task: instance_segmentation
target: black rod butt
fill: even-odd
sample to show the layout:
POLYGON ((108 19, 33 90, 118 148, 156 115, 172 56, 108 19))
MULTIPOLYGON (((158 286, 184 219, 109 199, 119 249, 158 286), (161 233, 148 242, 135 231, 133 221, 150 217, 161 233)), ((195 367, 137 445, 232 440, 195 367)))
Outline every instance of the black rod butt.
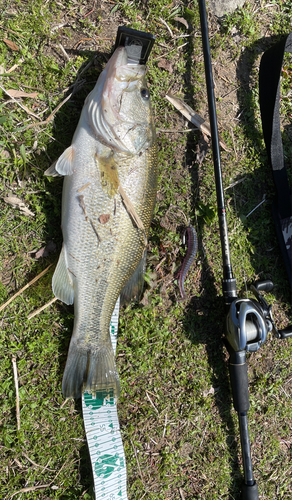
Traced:
POLYGON ((258 487, 256 482, 255 481, 253 485, 247 485, 244 483, 242 487, 241 495, 240 500, 259 500, 258 491, 258 487))

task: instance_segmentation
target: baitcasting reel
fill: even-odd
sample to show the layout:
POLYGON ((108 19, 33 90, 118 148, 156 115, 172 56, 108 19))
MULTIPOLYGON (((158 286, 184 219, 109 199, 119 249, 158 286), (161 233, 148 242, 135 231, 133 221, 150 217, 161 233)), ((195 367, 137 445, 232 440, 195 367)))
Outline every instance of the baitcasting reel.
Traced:
POLYGON ((237 299, 232 302, 227 316, 226 333, 226 340, 234 351, 246 351, 253 352, 257 351, 262 344, 266 341, 268 333, 273 331, 277 338, 284 339, 292 336, 292 326, 280 331, 276 328, 271 311, 272 306, 268 304, 259 291, 271 291, 273 288, 273 282, 270 280, 256 282, 251 288, 257 300, 253 299, 237 299))

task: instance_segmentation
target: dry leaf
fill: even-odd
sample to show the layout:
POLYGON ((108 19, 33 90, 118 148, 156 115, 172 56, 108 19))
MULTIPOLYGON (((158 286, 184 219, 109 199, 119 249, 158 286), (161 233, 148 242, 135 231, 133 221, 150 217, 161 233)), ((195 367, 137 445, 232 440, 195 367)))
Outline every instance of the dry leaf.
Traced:
POLYGON ((172 74, 173 72, 173 67, 171 63, 165 59, 161 59, 158 64, 158 67, 161 68, 165 69, 167 71, 172 74))
POLYGON ((35 214, 28 209, 22 200, 21 200, 15 196, 9 196, 3 198, 4 202, 11 205, 13 208, 17 208, 25 215, 30 216, 34 216, 35 214))
POLYGON ((19 51, 19 49, 17 45, 13 42, 5 38, 3 40, 7 46, 11 49, 15 51, 19 51))
POLYGON ((186 20, 186 19, 180 17, 176 17, 173 19, 185 25, 186 28, 189 29, 189 25, 187 21, 186 20))
POLYGON ((207 390, 203 391, 203 397, 207 397, 209 395, 213 395, 218 392, 220 388, 219 387, 215 388, 212 385, 209 390, 207 390))
POLYGON ((11 96, 15 98, 24 97, 32 98, 36 98, 38 95, 38 93, 36 92, 31 93, 27 93, 23 91, 19 91, 14 89, 10 89, 6 91, 11 95, 9 96, 11 96))
POLYGON ((51 253, 55 253, 56 249, 56 244, 52 241, 50 241, 47 245, 47 246, 40 249, 35 253, 35 258, 38 259, 42 257, 44 258, 48 256, 51 253))

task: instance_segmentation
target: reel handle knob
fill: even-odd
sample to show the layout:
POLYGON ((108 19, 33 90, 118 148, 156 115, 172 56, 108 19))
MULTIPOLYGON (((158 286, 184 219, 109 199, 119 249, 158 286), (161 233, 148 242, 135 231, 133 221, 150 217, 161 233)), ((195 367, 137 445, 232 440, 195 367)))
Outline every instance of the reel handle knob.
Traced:
POLYGON ((268 292, 269 292, 273 289, 274 285, 272 281, 270 280, 265 280, 261 281, 256 281, 254 285, 255 289, 259 292, 263 291, 268 292))
POLYGON ((291 337, 292 337, 292 325, 289 325, 288 327, 282 330, 278 330, 278 332, 280 336, 281 339, 285 339, 291 337))

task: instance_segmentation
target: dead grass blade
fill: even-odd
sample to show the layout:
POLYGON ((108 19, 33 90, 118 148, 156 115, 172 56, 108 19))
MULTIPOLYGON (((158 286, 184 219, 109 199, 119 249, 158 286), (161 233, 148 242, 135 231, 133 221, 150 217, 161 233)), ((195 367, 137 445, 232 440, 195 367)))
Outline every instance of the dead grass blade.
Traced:
POLYGON ((20 429, 20 415, 19 396, 19 392, 18 377, 16 359, 14 355, 12 358, 12 362, 14 378, 16 394, 16 411, 17 427, 18 432, 20 429))
MULTIPOLYGON (((211 132, 209 123, 204 120, 200 115, 194 112, 194 110, 181 99, 171 94, 168 94, 164 97, 177 109, 192 123, 203 133, 211 137, 211 132)), ((225 151, 229 151, 226 145, 223 140, 219 136, 219 142, 221 146, 225 151)))
POLYGON ((33 284, 43 276, 49 269, 52 265, 51 263, 48 267, 39 274, 32 280, 16 293, 6 302, 0 306, 0 312, 4 310, 11 302, 33 284))
POLYGON ((41 307, 35 310, 27 316, 28 321, 40 313, 45 309, 58 300, 57 297, 55 297, 51 299, 51 300, 41 307))

